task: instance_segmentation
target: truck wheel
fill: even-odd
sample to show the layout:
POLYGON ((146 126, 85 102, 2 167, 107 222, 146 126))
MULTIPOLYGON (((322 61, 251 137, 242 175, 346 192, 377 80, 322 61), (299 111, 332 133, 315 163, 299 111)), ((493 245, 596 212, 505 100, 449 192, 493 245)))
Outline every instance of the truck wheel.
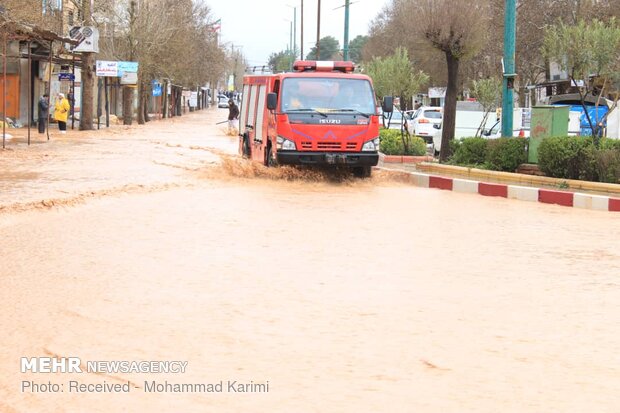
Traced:
POLYGON ((272 145, 268 143, 266 151, 265 166, 270 167, 274 167, 278 166, 276 160, 273 158, 272 145))
POLYGON ((251 155, 250 148, 249 138, 247 134, 244 134, 243 137, 243 145, 242 150, 243 150, 242 154, 244 158, 250 158, 251 155))
POLYGON ((372 166, 365 166, 361 167, 357 167, 353 169, 353 172, 356 177, 361 178, 367 178, 371 177, 372 170, 372 166))

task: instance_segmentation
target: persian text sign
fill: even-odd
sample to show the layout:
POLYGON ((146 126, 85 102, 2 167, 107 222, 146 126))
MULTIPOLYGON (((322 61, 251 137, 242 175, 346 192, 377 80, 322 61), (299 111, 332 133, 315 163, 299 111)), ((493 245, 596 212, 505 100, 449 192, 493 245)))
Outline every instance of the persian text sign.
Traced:
POLYGON ((96 75, 103 77, 119 77, 118 70, 118 62, 114 61, 104 61, 96 60, 96 75))
POLYGON ((118 64, 118 76, 122 76, 125 73, 137 73, 139 65, 138 62, 133 62, 119 61, 118 64))

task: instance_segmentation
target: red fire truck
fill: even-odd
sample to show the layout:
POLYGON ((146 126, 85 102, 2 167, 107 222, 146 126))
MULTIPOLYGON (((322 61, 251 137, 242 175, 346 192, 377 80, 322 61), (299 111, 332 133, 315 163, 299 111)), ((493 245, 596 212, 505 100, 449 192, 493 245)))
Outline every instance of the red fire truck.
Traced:
MULTIPOLYGON (((243 95, 239 119, 239 151, 241 155, 269 166, 280 164, 305 165, 342 165, 352 168, 357 175, 367 177, 378 161, 379 137, 379 119, 371 79, 366 75, 354 73, 354 63, 342 61, 296 61, 292 72, 270 75, 249 75, 244 77, 243 95)), ((393 103, 391 98, 384 98, 383 112, 391 112, 393 103)))

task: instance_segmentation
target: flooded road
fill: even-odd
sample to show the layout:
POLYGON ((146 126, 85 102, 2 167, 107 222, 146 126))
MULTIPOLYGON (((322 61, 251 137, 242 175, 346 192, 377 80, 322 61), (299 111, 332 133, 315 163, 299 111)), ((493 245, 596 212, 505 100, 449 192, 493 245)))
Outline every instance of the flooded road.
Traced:
POLYGON ((218 155, 235 151, 235 141, 213 125, 219 113, 209 112, 115 136, 100 136, 68 150, 42 145, 52 159, 45 174, 54 183, 34 181, 26 173, 41 173, 28 167, 43 152, 14 150, 7 159, 20 164, 23 181, 2 181, 3 188, 14 192, 18 208, 3 191, 0 216, 0 332, 0 412, 154 412, 167 411, 190 412, 615 412, 620 404, 620 240, 620 220, 607 213, 409 187, 379 176, 369 181, 347 180, 333 182, 310 176, 293 177, 285 170, 266 175, 244 162, 218 155), (187 360, 185 374, 126 373, 20 374, 19 358, 35 356, 77 357, 86 360, 187 360), (268 383, 268 393, 147 393, 145 383, 152 381, 175 383, 268 383), (132 384, 130 393, 70 393, 70 382, 132 384), (22 381, 65 383, 64 393, 21 392, 22 381), (51 208, 34 208, 41 196, 60 200, 51 208))

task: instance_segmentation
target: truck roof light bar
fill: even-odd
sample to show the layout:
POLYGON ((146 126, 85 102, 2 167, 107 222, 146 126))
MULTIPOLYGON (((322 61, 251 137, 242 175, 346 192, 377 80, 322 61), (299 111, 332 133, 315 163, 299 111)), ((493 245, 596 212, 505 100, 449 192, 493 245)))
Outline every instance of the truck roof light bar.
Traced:
POLYGON ((354 63, 350 61, 315 61, 302 60, 294 62, 293 69, 296 71, 302 72, 307 71, 328 72, 337 71, 345 73, 349 73, 354 71, 355 67, 354 63))

